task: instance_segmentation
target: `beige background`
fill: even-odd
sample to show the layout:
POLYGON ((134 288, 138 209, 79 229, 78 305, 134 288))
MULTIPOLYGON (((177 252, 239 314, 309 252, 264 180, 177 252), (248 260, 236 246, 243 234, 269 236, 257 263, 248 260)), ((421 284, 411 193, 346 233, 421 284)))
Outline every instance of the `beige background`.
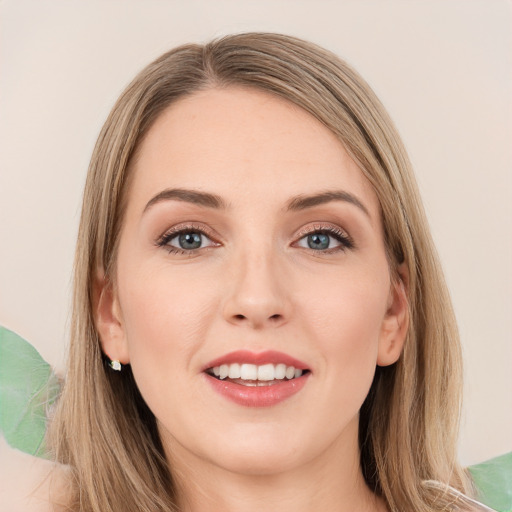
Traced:
POLYGON ((141 67, 170 47, 187 41, 201 41, 233 31, 256 30, 278 31, 307 38, 333 50, 354 65, 372 85, 394 118, 410 152, 454 301, 464 346, 466 366, 466 395, 460 451, 462 463, 474 463, 512 449, 512 108, 512 40, 511 3, 505 0, 419 0, 301 1, 297 0, 221 1, 143 1, 3 0, 0 11, 0 322, 30 340, 47 360, 62 370, 69 309, 70 277, 82 187, 90 154, 101 125, 120 91, 141 67))

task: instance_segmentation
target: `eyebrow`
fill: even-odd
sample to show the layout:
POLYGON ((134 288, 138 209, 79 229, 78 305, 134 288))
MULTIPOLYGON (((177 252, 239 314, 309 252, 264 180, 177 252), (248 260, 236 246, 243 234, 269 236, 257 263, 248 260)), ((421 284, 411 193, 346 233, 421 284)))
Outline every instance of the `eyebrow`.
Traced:
POLYGON ((341 190, 329 191, 311 195, 301 195, 294 198, 288 203, 287 208, 288 211, 298 211, 325 204, 334 201, 342 201, 347 202, 357 207, 365 213, 369 218, 370 216, 369 211, 361 201, 354 195, 348 192, 341 190))
MULTIPOLYGON (((165 189, 152 198, 145 206, 144 211, 145 212, 157 203, 169 200, 174 200, 186 202, 209 208, 220 209, 226 209, 227 205, 221 197, 215 194, 187 189, 174 188, 172 189, 165 189)), ((287 204, 286 210, 291 211, 299 211, 328 203, 334 201, 343 201, 354 205, 364 212, 370 218, 369 211, 359 199, 354 195, 345 191, 339 190, 337 191, 328 191, 310 195, 300 195, 293 198, 287 204)))
POLYGON ((152 198, 146 205, 144 209, 144 213, 154 205, 160 202, 170 200, 174 200, 186 202, 210 208, 221 209, 226 209, 227 205, 221 197, 210 193, 186 189, 172 188, 174 189, 165 189, 152 198))

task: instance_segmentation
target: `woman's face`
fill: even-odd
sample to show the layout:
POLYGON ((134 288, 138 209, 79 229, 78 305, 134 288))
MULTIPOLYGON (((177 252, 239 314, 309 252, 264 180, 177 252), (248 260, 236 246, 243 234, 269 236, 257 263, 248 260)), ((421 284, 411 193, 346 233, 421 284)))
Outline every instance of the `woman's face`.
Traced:
POLYGON ((168 456, 204 461, 230 470, 262 474, 295 468, 326 455, 331 447, 357 454, 358 412, 370 388, 376 364, 389 365, 398 358, 404 334, 404 289, 391 284, 378 202, 372 188, 333 134, 312 116, 292 104, 262 92, 239 88, 205 90, 175 103, 160 116, 149 131, 134 162, 118 255, 116 294, 102 293, 97 321, 106 354, 131 365, 139 390, 156 417, 168 456))

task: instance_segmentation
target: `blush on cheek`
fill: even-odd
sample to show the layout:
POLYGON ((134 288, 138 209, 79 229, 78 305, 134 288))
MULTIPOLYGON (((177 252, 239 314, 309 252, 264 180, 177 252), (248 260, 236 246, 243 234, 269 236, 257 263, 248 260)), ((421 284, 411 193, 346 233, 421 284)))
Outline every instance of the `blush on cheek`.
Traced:
POLYGON ((123 290, 123 299, 122 308, 125 321, 125 333, 131 360, 135 363, 134 358, 160 365, 168 358, 167 365, 189 352, 194 345, 198 346, 205 337, 208 327, 212 322, 211 317, 214 312, 211 306, 212 299, 203 290, 202 286, 187 286, 178 279, 174 280, 151 279, 147 276, 139 276, 130 280, 132 287, 123 290))

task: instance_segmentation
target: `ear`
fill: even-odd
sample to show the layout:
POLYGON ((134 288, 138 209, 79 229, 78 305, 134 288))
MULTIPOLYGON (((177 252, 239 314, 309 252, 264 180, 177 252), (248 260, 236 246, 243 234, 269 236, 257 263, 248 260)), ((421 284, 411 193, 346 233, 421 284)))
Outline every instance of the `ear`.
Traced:
POLYGON ((388 303, 388 307, 382 324, 379 342, 377 364, 380 366, 387 366, 396 362, 400 356, 408 332, 409 322, 408 285, 408 270, 406 264, 401 264, 398 268, 398 278, 391 284, 388 303))
POLYGON ((112 360, 117 360, 124 364, 129 364, 129 358, 125 333, 120 306, 112 282, 105 276, 103 272, 99 272, 94 282, 93 289, 93 312, 95 325, 98 332, 103 352, 112 360))

